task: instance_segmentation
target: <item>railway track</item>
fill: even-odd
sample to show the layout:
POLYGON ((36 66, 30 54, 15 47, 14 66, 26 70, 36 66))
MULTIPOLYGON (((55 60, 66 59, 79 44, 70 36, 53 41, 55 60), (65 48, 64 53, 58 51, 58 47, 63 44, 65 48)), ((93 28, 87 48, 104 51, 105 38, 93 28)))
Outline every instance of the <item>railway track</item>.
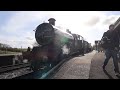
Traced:
POLYGON ((59 70, 61 65, 72 58, 76 56, 71 56, 67 58, 62 60, 57 64, 53 66, 49 66, 49 67, 46 66, 35 72, 31 71, 29 65, 30 67, 30 63, 23 63, 25 64, 21 63, 23 64, 12 65, 0 67, 0 79, 3 79, 1 78, 6 79, 51 79, 54 75, 59 70))
POLYGON ((22 68, 29 67, 30 65, 30 63, 22 63, 20 64, 12 65, 4 66, 0 67, 0 74, 3 73, 11 71, 22 68))
POLYGON ((22 75, 27 74, 33 71, 31 70, 30 69, 30 63, 23 63, 19 64, 13 65, 4 66, 0 67, 0 79, 10 79, 21 76, 22 75))
POLYGON ((65 59, 64 59, 56 65, 50 68, 41 69, 35 72, 32 71, 32 72, 26 74, 13 78, 14 79, 48 79, 52 78, 53 75, 58 71, 60 66, 67 61, 72 58, 74 57, 70 57, 65 59))
POLYGON ((29 73, 33 71, 28 68, 30 67, 25 67, 27 68, 22 68, 18 69, 8 72, 0 74, 0 79, 10 79, 21 76, 22 75, 28 74, 29 73))

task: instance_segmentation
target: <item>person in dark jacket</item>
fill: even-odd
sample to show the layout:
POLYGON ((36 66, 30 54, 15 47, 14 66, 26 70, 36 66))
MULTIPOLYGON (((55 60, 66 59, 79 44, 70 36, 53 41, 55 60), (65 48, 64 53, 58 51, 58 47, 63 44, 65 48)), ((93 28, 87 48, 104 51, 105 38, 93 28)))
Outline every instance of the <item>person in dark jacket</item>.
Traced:
POLYGON ((28 46, 27 52, 30 52, 31 50, 30 46, 29 48, 28 46))
POLYGON ((108 62, 111 57, 113 58, 114 68, 115 73, 116 77, 118 75, 120 75, 119 72, 118 62, 117 57, 117 52, 119 45, 119 40, 117 36, 117 32, 115 31, 114 30, 114 25, 113 24, 109 26, 109 30, 103 34, 103 35, 102 39, 105 44, 103 47, 105 50, 105 51, 106 58, 103 65, 103 70, 105 70, 105 66, 106 66, 108 62))

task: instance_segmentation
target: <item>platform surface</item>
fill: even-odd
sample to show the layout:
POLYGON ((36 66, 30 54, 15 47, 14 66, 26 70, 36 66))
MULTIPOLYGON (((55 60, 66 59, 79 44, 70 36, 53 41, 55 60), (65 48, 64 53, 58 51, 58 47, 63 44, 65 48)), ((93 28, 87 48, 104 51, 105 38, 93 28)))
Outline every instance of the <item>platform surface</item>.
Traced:
POLYGON ((89 78, 89 74, 91 62, 92 59, 96 53, 96 51, 92 51, 91 53, 85 54, 85 56, 78 56, 74 58, 71 59, 62 65, 59 70, 53 77, 52 79, 88 79, 89 78))
MULTIPOLYGON (((115 76, 114 67, 113 60, 111 57, 106 67, 106 70, 103 70, 102 67, 103 63, 105 59, 105 54, 101 52, 99 53, 97 53, 92 60, 90 69, 89 78, 90 79, 119 79, 120 77, 115 76)), ((119 69, 120 67, 120 62, 119 64, 119 69)))
MULTIPOLYGON (((111 58, 108 63, 106 67, 106 70, 103 70, 102 67, 103 63, 105 59, 105 54, 103 52, 99 52, 99 53, 95 51, 92 52, 87 54, 84 55, 86 56, 81 56, 75 57, 71 59, 62 65, 59 70, 53 77, 52 79, 120 79, 120 77, 115 76, 114 68, 113 59, 111 58)), ((119 69, 120 67, 120 62, 119 64, 119 69)))

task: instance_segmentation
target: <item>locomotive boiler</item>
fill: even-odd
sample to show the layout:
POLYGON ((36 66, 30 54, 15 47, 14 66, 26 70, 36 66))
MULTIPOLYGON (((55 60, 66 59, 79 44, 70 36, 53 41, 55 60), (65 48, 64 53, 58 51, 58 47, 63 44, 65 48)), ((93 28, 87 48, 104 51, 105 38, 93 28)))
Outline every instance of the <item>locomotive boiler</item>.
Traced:
POLYGON ((66 31, 62 30, 59 28, 55 26, 55 19, 53 18, 48 19, 49 23, 43 23, 37 26, 37 27, 35 31, 35 38, 36 40, 39 45, 34 47, 33 48, 31 52, 31 68, 34 70, 39 70, 37 69, 45 65, 52 65, 56 64, 64 58, 74 54, 77 53, 84 53, 84 48, 88 48, 83 46, 85 46, 84 43, 85 42, 83 37, 82 36, 77 34, 73 34, 68 30, 66 31))

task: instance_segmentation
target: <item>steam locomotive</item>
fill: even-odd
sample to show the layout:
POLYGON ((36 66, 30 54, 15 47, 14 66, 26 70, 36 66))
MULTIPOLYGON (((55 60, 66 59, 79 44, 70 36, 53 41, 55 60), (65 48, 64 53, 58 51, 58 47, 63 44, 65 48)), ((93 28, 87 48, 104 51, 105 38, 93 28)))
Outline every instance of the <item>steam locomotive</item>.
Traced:
POLYGON ((32 51, 31 51, 29 56, 30 56, 29 58, 31 62, 31 66, 32 70, 37 71, 35 70, 39 70, 42 67, 46 65, 50 66, 53 65, 57 64, 59 62, 64 58, 77 53, 80 54, 88 53, 88 52, 92 51, 92 46, 86 41, 84 39, 81 35, 71 33, 69 30, 64 31, 59 28, 55 26, 55 21, 57 21, 53 18, 48 19, 49 23, 43 23, 38 26, 37 27, 35 31, 35 37, 36 41, 38 44, 38 46, 33 47, 32 51))

